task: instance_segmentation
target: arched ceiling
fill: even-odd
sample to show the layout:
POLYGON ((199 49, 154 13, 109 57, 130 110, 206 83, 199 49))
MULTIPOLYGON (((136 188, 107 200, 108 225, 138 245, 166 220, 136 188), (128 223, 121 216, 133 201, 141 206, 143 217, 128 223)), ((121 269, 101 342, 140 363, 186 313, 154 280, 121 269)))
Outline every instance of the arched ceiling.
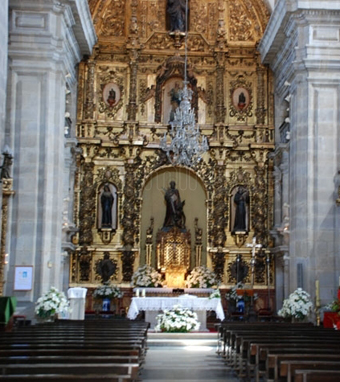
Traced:
MULTIPOLYGON (((198 33, 209 43, 222 36, 226 41, 228 45, 241 44, 249 46, 258 43, 263 34, 270 16, 273 0, 189 0, 190 17, 189 26, 189 32, 198 33)), ((123 42, 131 32, 132 19, 136 22, 136 26, 141 43, 148 40, 150 36, 156 32, 166 32, 166 6, 167 0, 96 0, 88 0, 93 20, 99 40, 111 40, 115 38, 115 43, 123 42)))

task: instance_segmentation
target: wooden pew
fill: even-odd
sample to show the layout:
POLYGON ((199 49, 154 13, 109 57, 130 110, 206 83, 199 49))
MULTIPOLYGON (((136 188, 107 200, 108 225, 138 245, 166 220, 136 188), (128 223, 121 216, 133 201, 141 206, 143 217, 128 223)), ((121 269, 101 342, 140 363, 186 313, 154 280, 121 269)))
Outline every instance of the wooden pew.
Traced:
POLYGON ((37 375, 41 374, 48 375, 53 375, 57 374, 62 375, 64 374, 69 375, 91 375, 93 376, 107 374, 112 374, 129 376, 133 380, 137 380, 139 371, 139 363, 93 363, 93 362, 84 364, 72 363, 74 364, 66 363, 34 364, 28 364, 24 362, 18 364, 10 364, 0 365, 1 375, 17 375, 20 379, 20 375, 37 375))
MULTIPOLYGON (((321 340, 318 342, 307 340, 309 341, 295 343, 295 342, 287 343, 289 342, 281 343, 279 342, 274 344, 264 343, 251 344, 251 351, 255 356, 255 365, 254 367, 255 381, 259 381, 261 376, 266 376, 266 371, 265 367, 268 351, 281 351, 287 353, 298 352, 302 354, 310 353, 321 354, 321 353, 340 354, 340 349, 338 344, 334 342, 331 344, 327 344, 321 340)), ((248 360, 249 363, 249 357, 248 360)))
MULTIPOLYGON (((334 341, 338 343, 340 340, 340 335, 334 334, 334 330, 327 330, 310 325, 302 324, 284 325, 280 323, 266 323, 266 325, 256 325, 256 323, 252 325, 235 325, 233 322, 232 325, 223 323, 219 328, 220 332, 218 341, 221 341, 221 327, 224 326, 224 345, 229 349, 225 353, 226 359, 235 370, 239 372, 239 377, 245 377, 243 366, 247 359, 247 374, 249 379, 256 364, 256 356, 247 354, 247 347, 249 347, 251 342, 258 342, 259 338, 263 343, 265 338, 268 343, 280 341, 283 342, 293 343, 297 341, 303 342, 310 341, 323 343, 325 339, 329 342, 334 341), (290 340, 287 336, 291 336, 290 340), (334 337, 338 337, 337 341, 334 337)), ((257 369, 257 375, 265 370, 257 369)))
POLYGON ((21 376, 13 375, 0 375, 0 381, 5 382, 34 382, 38 381, 45 382, 81 382, 85 381, 94 382, 130 382, 132 381, 129 375, 120 375, 109 373, 111 374, 99 375, 101 376, 93 375, 69 375, 51 374, 47 375, 43 374, 35 375, 19 375, 21 376))
POLYGON ((315 360, 286 360, 281 362, 280 369, 280 375, 283 381, 288 382, 292 382, 293 380, 295 371, 303 369, 314 370, 340 371, 340 361, 332 361, 326 360, 322 361, 313 359, 315 360))
POLYGON ((52 355, 47 356, 40 352, 40 355, 20 355, 15 356, 11 355, 5 356, 0 356, 0 369, 1 365, 30 364, 46 364, 67 363, 75 363, 77 364, 88 363, 139 363, 139 359, 138 355, 133 356, 115 355, 109 355, 105 356, 101 355, 86 355, 88 356, 80 355, 52 355))
POLYGON ((296 350, 289 354, 289 349, 283 349, 274 353, 268 352, 267 356, 266 365, 266 373, 264 378, 266 382, 274 382, 278 381, 281 375, 280 370, 281 362, 286 361, 317 361, 335 361, 340 362, 340 354, 330 354, 328 348, 324 352, 320 349, 311 348, 313 349, 304 349, 302 354, 296 352, 296 350))
POLYGON ((340 371, 338 370, 329 371, 323 370, 316 370, 303 369, 299 370, 296 370, 295 373, 294 381, 297 382, 339 382, 340 380, 340 371))
POLYGON ((58 380, 62 382, 83 380, 120 382, 133 381, 138 379, 139 368, 142 364, 147 347, 146 342, 149 323, 133 323, 126 321, 105 320, 101 322, 93 322, 89 323, 73 321, 19 328, 15 331, 0 336, 0 368, 2 372, 1 380, 22 381, 45 380, 50 382, 58 380))

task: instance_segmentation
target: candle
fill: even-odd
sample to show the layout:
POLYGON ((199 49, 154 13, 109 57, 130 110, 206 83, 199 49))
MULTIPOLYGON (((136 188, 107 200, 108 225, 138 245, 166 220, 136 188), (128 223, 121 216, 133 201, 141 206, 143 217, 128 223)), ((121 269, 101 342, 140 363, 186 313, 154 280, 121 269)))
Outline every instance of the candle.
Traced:
POLYGON ((317 280, 315 281, 316 291, 316 305, 319 305, 320 303, 320 295, 319 284, 319 280, 317 280))
POLYGON ((142 297, 145 297, 146 296, 146 292, 145 289, 142 289, 142 297))
POLYGON ((137 287, 136 292, 136 297, 139 297, 139 289, 137 287))

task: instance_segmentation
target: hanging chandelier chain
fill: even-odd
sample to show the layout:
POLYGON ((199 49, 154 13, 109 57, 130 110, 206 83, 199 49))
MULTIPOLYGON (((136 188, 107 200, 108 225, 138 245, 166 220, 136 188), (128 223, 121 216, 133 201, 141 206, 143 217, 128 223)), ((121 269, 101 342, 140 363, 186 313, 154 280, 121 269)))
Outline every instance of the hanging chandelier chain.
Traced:
POLYGON ((174 113, 173 118, 170 122, 171 129, 168 134, 166 132, 160 142, 160 146, 166 153, 169 160, 172 165, 183 165, 191 167, 201 160, 201 156, 209 149, 207 138, 203 135, 200 135, 199 126, 196 126, 195 115, 194 109, 191 108, 192 95, 193 91, 188 87, 187 72, 187 49, 188 27, 188 0, 186 0, 185 19, 185 37, 184 41, 185 45, 184 75, 183 88, 180 95, 180 101, 178 106, 174 113))

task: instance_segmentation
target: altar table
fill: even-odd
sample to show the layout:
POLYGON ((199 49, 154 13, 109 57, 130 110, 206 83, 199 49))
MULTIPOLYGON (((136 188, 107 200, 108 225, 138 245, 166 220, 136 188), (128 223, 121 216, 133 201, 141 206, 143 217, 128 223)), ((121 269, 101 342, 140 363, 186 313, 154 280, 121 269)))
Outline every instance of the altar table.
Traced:
POLYGON ((145 311, 145 321, 151 323, 151 330, 157 325, 156 316, 165 310, 170 310, 175 305, 180 305, 184 308, 189 308, 197 313, 200 324, 200 331, 204 331, 207 330, 206 325, 206 311, 215 311, 217 318, 223 321, 225 317, 220 298, 201 298, 193 296, 180 296, 178 297, 133 297, 128 311, 127 316, 130 319, 135 319, 140 311, 145 311))

